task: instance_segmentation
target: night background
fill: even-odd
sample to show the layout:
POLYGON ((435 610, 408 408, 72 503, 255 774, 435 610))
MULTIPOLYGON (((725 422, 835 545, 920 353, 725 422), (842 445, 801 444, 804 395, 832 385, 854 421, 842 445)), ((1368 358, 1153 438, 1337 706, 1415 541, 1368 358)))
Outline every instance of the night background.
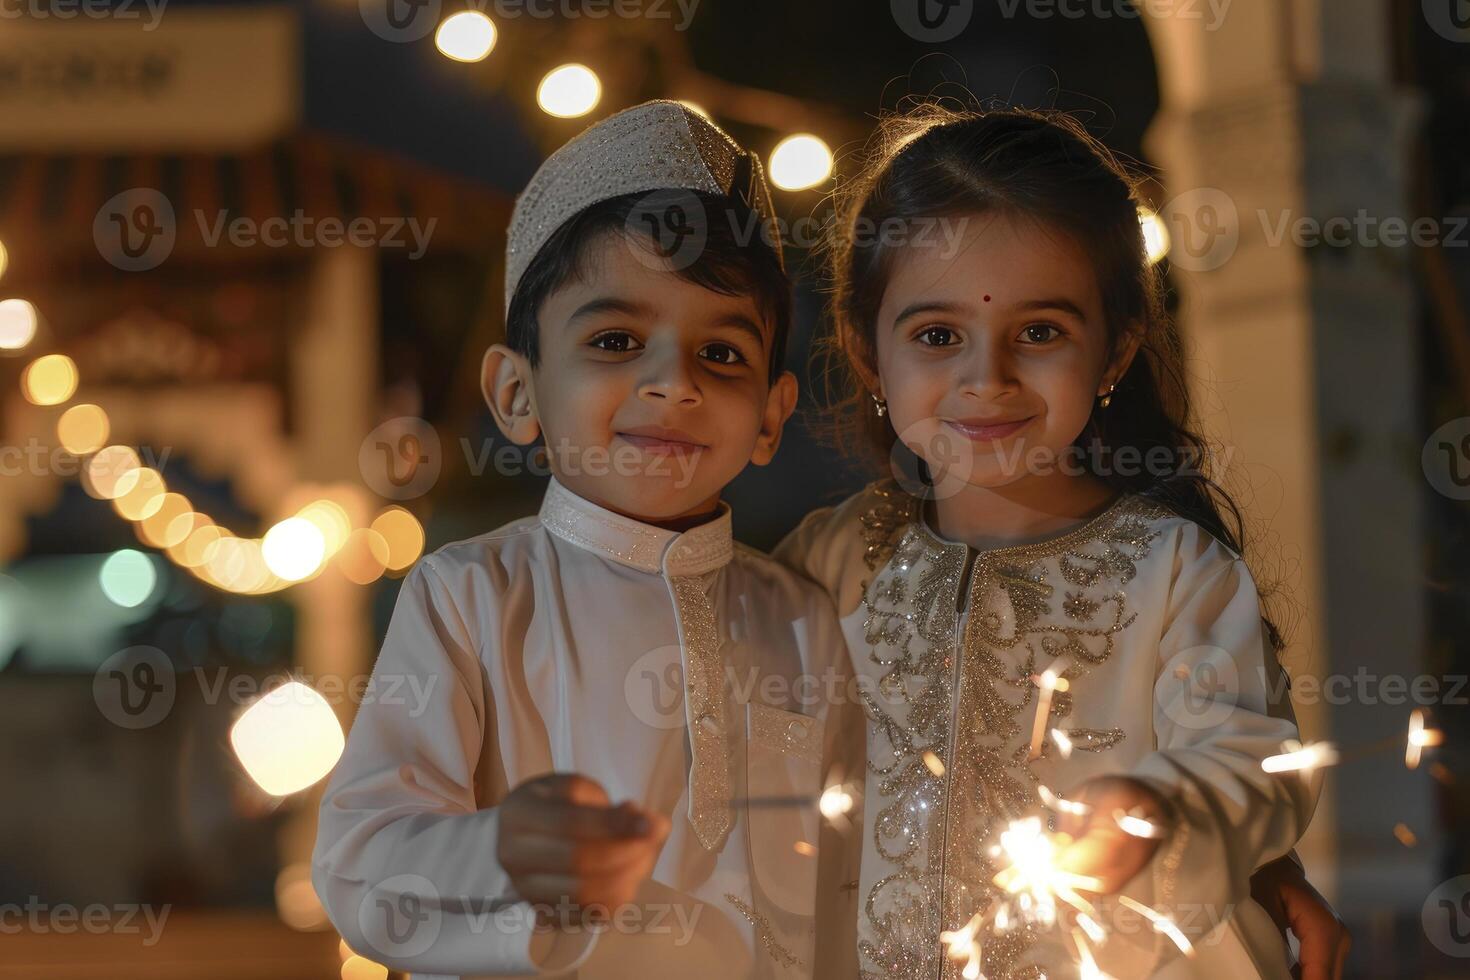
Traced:
MULTIPOLYGON (((479 393, 480 355, 501 333, 504 236, 514 198, 546 155, 594 121, 651 98, 688 100, 765 160, 790 135, 815 134, 830 148, 835 174, 772 195, 787 221, 830 215, 832 194, 880 116, 921 97, 1074 111, 1115 152, 1152 177, 1150 205, 1175 244, 1162 260, 1207 430, 1234 449, 1229 480, 1251 523, 1249 559, 1282 582, 1294 620, 1293 673, 1438 679, 1432 704, 1372 697, 1297 706, 1304 736, 1350 748, 1400 739, 1417 704, 1441 740, 1412 771, 1393 748, 1333 769, 1301 853, 1309 874, 1353 930, 1349 977, 1470 977, 1470 557, 1470 339, 1470 15, 1455 0, 1234 0, 1216 23, 1209 4, 1181 0, 1145 17, 1125 3, 959 3, 968 21, 952 38, 925 40, 894 0, 714 0, 629 4, 644 16, 607 15, 610 3, 309 2, 88 5, 26 0, 0 17, 0 705, 0 977, 368 978, 386 971, 341 949, 306 874, 320 784, 279 796, 265 791, 231 744, 231 724, 274 679, 367 673, 404 574, 421 554, 536 511, 545 479, 511 460, 479 393), (402 220, 401 244, 332 247, 308 240, 272 247, 211 239, 213 215, 402 220), (1256 214, 1350 218, 1358 213, 1436 220, 1443 238, 1432 246, 1271 242, 1256 214), (259 544, 209 550, 225 527, 247 539, 294 515, 309 517, 333 552, 295 580, 262 563, 259 544), (1189 249, 1199 188, 1230 200, 1240 235, 1231 257, 1204 263, 1189 249), (489 16, 497 35, 488 56, 463 62, 440 51, 433 28, 466 8, 489 16), (120 245, 107 213, 139 204, 171 242, 161 256, 120 245), (104 929, 13 928, 35 904, 109 908, 104 929), (169 707, 137 715, 113 685, 123 675, 167 686, 169 707), (544 76, 566 64, 596 73, 596 103, 574 116, 582 74, 540 97, 544 76), (394 446, 425 469, 385 482, 377 446, 394 446), (117 908, 169 909, 156 936, 141 911, 126 929, 117 908), (407 225, 434 223, 420 255, 407 225)), ((730 489, 737 539, 769 549, 812 507, 837 502, 884 472, 841 457, 827 432, 826 285, 816 248, 788 252, 798 291, 787 365, 802 382, 802 402, 773 465, 747 470, 730 489)), ((332 705, 345 731, 352 704, 332 705)))

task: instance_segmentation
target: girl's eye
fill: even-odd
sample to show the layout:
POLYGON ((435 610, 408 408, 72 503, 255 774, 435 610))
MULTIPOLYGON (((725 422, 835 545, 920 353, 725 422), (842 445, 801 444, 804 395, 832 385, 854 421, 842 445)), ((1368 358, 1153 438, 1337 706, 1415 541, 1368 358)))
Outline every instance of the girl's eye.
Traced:
POLYGON ((590 346, 604 351, 620 353, 637 349, 637 342, 629 333, 622 331, 609 331, 598 335, 589 342, 590 346))
POLYGON ((1062 333, 1056 326, 1046 323, 1038 323, 1027 326, 1023 331, 1023 338, 1028 338, 1022 342, 1034 344, 1044 344, 1062 333), (1045 331, 1051 331, 1052 335, 1046 335, 1045 331))
POLYGON ((733 346, 723 343, 712 343, 701 350, 699 355, 717 363, 731 365, 746 363, 746 358, 733 346))
POLYGON ((955 332, 948 327, 940 326, 928 326, 917 335, 919 342, 925 345, 939 347, 952 345, 956 342, 955 332))

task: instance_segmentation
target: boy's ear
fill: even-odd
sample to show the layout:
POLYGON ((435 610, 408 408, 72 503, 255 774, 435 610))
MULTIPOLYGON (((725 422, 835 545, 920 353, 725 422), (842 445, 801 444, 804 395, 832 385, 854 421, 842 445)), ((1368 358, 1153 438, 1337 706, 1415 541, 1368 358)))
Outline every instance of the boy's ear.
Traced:
POLYGON ((487 350, 482 361, 481 382, 482 393, 498 427, 507 438, 520 445, 530 445, 540 436, 540 429, 531 386, 531 368, 525 357, 502 344, 494 344, 487 350))
POLYGON ((785 424, 794 412, 798 394, 798 386, 795 376, 789 371, 783 371, 770 388, 763 414, 761 428, 750 460, 755 464, 765 466, 773 459, 780 444, 785 424))

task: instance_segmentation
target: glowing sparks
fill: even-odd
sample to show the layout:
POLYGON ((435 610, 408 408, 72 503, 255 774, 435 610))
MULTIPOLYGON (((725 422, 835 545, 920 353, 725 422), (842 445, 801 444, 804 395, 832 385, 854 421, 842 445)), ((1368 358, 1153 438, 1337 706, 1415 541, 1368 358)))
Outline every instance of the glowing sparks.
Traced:
POLYGON ((854 798, 844 785, 833 785, 825 789, 819 801, 819 810, 826 819, 833 820, 850 812, 854 805, 854 798))
POLYGON ((1443 733, 1439 730, 1425 727, 1425 711, 1416 708, 1411 712, 1405 757, 1405 764, 1411 770, 1416 769, 1420 763, 1423 748, 1437 746, 1443 742, 1443 733))
POLYGON ((1044 785, 1038 785, 1038 794, 1046 807, 1055 811, 1084 816, 1091 812, 1091 807, 1083 803, 1066 799, 1058 795, 1044 785))
POLYGON ((1308 774, 1317 768, 1336 764, 1339 757, 1336 748, 1330 743, 1322 742, 1303 746, 1293 741, 1288 741, 1284 747, 1289 750, 1285 753, 1269 757, 1261 761, 1262 769, 1269 773, 1291 772, 1295 771, 1308 774))
POLYGON ((1039 816, 1011 822, 1000 835, 1000 841, 991 854, 1006 861, 1006 865, 995 875, 994 882, 1016 898, 1016 911, 1020 920, 1038 922, 1048 926, 1056 923, 1058 899, 1082 912, 1091 914, 1094 910, 1090 903, 1076 892, 1078 888, 1097 892, 1102 886, 1098 879, 1063 870, 1058 866, 1057 857, 1061 844, 1070 842, 1069 838, 1046 831, 1039 816))
POLYGON ((1069 683, 1053 669, 1049 669, 1040 675, 1033 675, 1031 679, 1039 689, 1028 758, 1032 760, 1040 757, 1044 743, 1046 724, 1050 716, 1053 693, 1058 690, 1065 691, 1069 683))
POLYGON ((1073 750, 1073 745, 1066 732, 1061 729, 1053 728, 1051 734, 1054 742, 1062 759, 1069 758, 1073 750))
POLYGON ((1124 832, 1136 837, 1147 839, 1162 839, 1165 835, 1164 828, 1148 820, 1140 814, 1135 811, 1127 812, 1120 810, 1114 812, 1113 819, 1124 832))
POLYGON ((1125 895, 1118 895, 1118 902, 1143 916, 1150 921, 1153 929, 1169 938, 1185 956, 1193 957, 1195 953, 1193 945, 1169 917, 1125 895))
POLYGON ((968 980, 975 980, 982 977, 982 947, 978 937, 979 932, 985 923, 983 916, 977 913, 961 930, 940 932, 940 940, 946 944, 948 957, 953 961, 965 960, 966 964, 961 975, 968 980))

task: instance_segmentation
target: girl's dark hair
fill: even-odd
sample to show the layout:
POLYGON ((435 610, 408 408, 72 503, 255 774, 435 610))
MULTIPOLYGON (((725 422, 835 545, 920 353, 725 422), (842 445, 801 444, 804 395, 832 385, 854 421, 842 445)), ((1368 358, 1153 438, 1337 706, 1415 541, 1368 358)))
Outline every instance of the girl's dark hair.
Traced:
MULTIPOLYGON (((863 230, 919 227, 936 219, 995 212, 1032 220, 1066 235, 1087 254, 1100 286, 1111 358, 1131 328, 1143 332, 1140 347, 1106 409, 1096 407, 1077 443, 1095 476, 1116 490, 1150 497, 1197 524, 1238 554, 1243 554, 1243 519, 1230 494, 1210 477, 1211 449, 1195 428, 1179 337, 1165 308, 1162 273, 1148 259, 1139 220, 1139 181, 1079 121, 1063 113, 1016 109, 958 111, 935 104, 925 104, 882 121, 861 167, 838 191, 836 232, 830 245, 834 363, 845 376, 839 388, 845 394, 835 413, 838 441, 846 448, 865 447, 887 464, 898 438, 888 419, 876 414, 863 376, 876 377, 875 321, 902 243, 863 230), (1120 447, 1135 447, 1141 460, 1166 459, 1163 465, 1095 467, 1096 458, 1112 459, 1120 447)), ((1285 648, 1285 636, 1268 615, 1262 617, 1276 652, 1285 648)))
POLYGON ((673 274, 712 291, 731 296, 748 295, 773 328, 768 378, 773 382, 783 371, 792 311, 791 285, 777 255, 763 237, 759 220, 741 200, 693 190, 621 195, 590 206, 563 223, 538 250, 516 287, 506 318, 506 345, 526 357, 532 368, 539 366, 539 313, 548 296, 585 273, 593 244, 613 234, 636 240, 633 244, 671 261, 673 274), (678 236, 666 242, 657 221, 677 221, 678 236))

